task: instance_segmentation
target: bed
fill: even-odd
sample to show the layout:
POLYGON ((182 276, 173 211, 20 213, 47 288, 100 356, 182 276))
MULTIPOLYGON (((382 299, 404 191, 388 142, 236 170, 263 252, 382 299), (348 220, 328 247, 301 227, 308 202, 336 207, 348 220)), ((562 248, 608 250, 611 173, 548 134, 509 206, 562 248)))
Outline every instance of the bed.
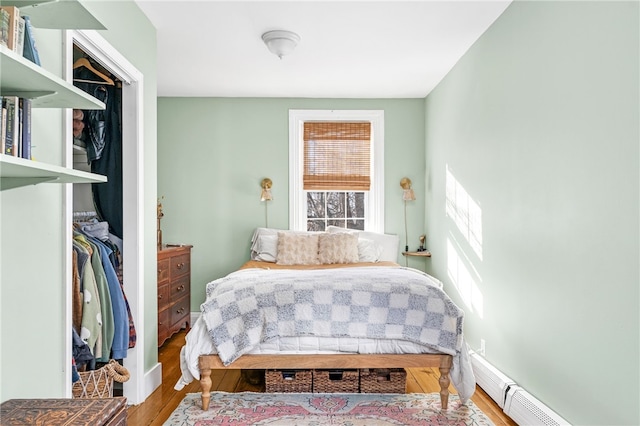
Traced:
POLYGON ((354 237, 324 237, 327 233, 295 233, 295 259, 286 259, 286 244, 292 237, 278 230, 275 261, 260 255, 259 235, 254 235, 251 259, 236 271, 207 284, 206 299, 201 306, 201 314, 187 335, 180 357, 182 375, 174 387, 179 390, 192 381, 199 380, 202 388, 202 409, 208 409, 212 384, 211 373, 213 369, 344 369, 438 367, 441 375, 439 380, 442 409, 447 409, 450 383, 456 388, 462 401, 466 401, 475 391, 475 382, 462 332, 464 314, 444 292, 440 281, 423 272, 402 266, 382 256, 383 250, 378 246, 374 258, 368 258, 361 247, 354 251, 353 246, 363 239, 361 232, 354 237), (330 250, 342 252, 337 258, 322 257, 324 240, 350 239, 349 243, 330 250), (300 259, 315 250, 319 258, 311 261, 300 259), (343 252, 348 245, 352 253, 345 256, 343 252))

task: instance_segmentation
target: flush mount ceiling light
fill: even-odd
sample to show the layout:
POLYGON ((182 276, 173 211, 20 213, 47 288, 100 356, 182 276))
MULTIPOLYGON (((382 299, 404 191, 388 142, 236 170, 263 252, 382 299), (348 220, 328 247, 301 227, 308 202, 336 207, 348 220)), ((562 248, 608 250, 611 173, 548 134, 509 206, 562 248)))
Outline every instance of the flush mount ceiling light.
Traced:
POLYGON ((274 30, 266 32, 262 35, 262 39, 270 51, 281 59, 285 55, 291 53, 301 39, 297 34, 290 31, 282 30, 274 30))

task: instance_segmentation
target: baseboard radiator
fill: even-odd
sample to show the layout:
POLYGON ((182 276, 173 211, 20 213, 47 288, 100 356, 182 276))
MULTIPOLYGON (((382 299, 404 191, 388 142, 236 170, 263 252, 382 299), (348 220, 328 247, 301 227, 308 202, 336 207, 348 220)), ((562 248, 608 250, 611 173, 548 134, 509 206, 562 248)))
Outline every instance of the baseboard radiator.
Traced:
POLYGON ((477 384, 497 403, 500 408, 504 409, 504 406, 508 389, 512 386, 516 386, 516 383, 486 361, 483 357, 476 353, 472 353, 470 358, 477 384))
POLYGON ((519 386, 509 388, 506 398, 505 405, 503 411, 512 419, 520 425, 539 425, 552 426, 569 425, 569 423, 529 393, 519 386))
POLYGON ((497 369, 477 353, 471 352, 471 362, 478 386, 482 388, 513 421, 522 426, 536 425, 549 426, 571 425, 569 423, 511 379, 497 369))

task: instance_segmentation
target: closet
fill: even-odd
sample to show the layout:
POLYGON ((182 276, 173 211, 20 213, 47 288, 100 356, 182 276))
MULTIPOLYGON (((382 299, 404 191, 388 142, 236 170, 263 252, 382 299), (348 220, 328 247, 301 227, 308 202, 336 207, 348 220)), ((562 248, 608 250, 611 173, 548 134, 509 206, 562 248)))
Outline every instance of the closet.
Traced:
MULTIPOLYGON (((121 129, 122 113, 122 82, 105 69, 78 46, 73 45, 73 85, 105 104, 104 110, 82 109, 73 109, 72 122, 74 168, 106 176, 107 182, 94 185, 74 185, 73 198, 73 265, 72 312, 74 337, 73 344, 74 363, 78 369, 96 369, 113 358, 122 363, 129 349, 135 347, 137 338, 135 325, 123 284, 122 175, 122 133, 121 129), (93 356, 86 360, 79 360, 76 354, 88 354, 88 348, 93 356), (94 312, 101 312, 98 320, 94 312)), ((122 396, 122 388, 117 381, 114 387, 114 395, 122 396)))
MULTIPOLYGON (((75 87, 104 103, 105 108, 101 110, 76 108, 68 112, 67 161, 74 170, 106 176, 107 182, 94 185, 74 185, 66 198, 71 214, 68 250, 72 272, 69 282, 74 283, 75 265, 79 251, 78 243, 87 238, 101 239, 111 249, 106 251, 120 287, 124 305, 112 305, 114 324, 120 324, 114 333, 110 354, 103 353, 99 361, 106 362, 110 358, 118 359, 131 373, 131 379, 123 384, 115 383, 114 394, 126 396, 129 403, 140 403, 146 398, 150 386, 145 383, 143 317, 144 278, 143 274, 142 219, 143 186, 140 172, 142 161, 138 154, 143 143, 141 119, 142 97, 141 74, 103 39, 94 31, 73 31, 68 34, 66 42, 67 60, 66 77, 75 87)), ((78 323, 77 310, 74 305, 77 288, 73 287, 70 292, 70 308, 73 327, 78 323)), ((103 343, 104 353, 109 347, 103 343)))

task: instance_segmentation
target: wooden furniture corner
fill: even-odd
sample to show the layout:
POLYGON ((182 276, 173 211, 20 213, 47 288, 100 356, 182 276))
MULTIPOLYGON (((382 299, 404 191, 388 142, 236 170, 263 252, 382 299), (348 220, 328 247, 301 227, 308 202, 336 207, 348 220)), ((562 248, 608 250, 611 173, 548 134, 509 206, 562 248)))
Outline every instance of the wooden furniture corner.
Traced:
POLYGON ((191 245, 182 245, 178 246, 164 246, 157 252, 158 274, 157 284, 158 292, 158 347, 162 345, 168 338, 183 328, 188 329, 190 324, 190 279, 191 245))

